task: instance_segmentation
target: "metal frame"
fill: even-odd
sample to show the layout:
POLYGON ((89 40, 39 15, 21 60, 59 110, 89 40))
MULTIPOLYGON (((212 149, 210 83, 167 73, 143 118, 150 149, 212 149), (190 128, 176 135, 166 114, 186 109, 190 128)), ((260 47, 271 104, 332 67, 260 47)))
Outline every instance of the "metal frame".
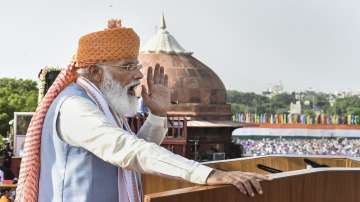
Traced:
POLYGON ((17 118, 20 116, 32 116, 36 113, 34 112, 14 112, 14 125, 13 123, 14 131, 13 129, 14 133, 13 137, 14 147, 13 145, 14 151, 14 156, 18 156, 18 153, 16 149, 17 148, 16 141, 17 136, 26 136, 26 133, 25 135, 21 135, 17 134, 17 118))

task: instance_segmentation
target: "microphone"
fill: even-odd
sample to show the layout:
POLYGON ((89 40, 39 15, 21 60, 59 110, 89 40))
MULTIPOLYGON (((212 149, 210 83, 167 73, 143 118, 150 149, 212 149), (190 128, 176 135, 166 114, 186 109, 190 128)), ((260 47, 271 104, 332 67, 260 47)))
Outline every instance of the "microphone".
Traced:
POLYGON ((304 158, 304 162, 308 165, 309 165, 314 168, 329 167, 331 167, 325 164, 319 164, 314 161, 310 160, 311 159, 304 158))
POLYGON ((264 171, 271 173, 280 173, 284 171, 280 170, 270 167, 266 166, 262 164, 258 164, 256 165, 257 167, 258 168, 264 171))

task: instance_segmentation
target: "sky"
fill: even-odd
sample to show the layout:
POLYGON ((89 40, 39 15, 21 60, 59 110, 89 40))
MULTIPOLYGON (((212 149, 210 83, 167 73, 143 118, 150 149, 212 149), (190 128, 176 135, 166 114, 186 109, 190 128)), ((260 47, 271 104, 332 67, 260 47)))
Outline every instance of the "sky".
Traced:
POLYGON ((223 81, 227 89, 261 92, 281 81, 287 91, 299 91, 311 88, 318 91, 331 92, 346 90, 360 90, 360 2, 355 0, 342 1, 338 0, 205 0, 84 0, 0 0, 0 77, 11 77, 32 79, 36 80, 39 70, 47 65, 65 67, 75 51, 79 37, 90 32, 101 30, 106 26, 107 18, 121 18, 124 26, 133 27, 140 37, 142 45, 154 34, 159 24, 161 13, 165 15, 168 30, 186 50, 194 52, 194 56, 213 69, 223 81))

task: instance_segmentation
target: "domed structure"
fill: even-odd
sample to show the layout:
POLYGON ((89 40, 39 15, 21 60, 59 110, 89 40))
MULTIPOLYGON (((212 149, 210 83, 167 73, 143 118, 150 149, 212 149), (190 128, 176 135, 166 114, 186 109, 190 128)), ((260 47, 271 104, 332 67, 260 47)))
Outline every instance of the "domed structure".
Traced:
MULTIPOLYGON (((172 103, 171 110, 167 113, 171 115, 192 117, 193 120, 231 120, 231 115, 230 106, 226 102, 226 90, 224 84, 216 74, 207 66, 193 56, 191 52, 186 51, 166 29, 164 16, 162 16, 160 28, 156 34, 140 49, 139 61, 144 67, 153 66, 157 63, 164 66, 165 72, 169 77, 169 86, 171 89, 171 99, 172 103)), ((143 74, 146 74, 146 69, 143 74)))

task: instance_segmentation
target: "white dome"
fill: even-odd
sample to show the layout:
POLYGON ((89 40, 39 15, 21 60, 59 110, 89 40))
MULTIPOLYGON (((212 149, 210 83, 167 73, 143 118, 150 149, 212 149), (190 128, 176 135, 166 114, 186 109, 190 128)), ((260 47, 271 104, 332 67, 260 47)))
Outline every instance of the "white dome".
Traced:
POLYGON ((149 41, 145 43, 145 45, 141 48, 140 52, 157 53, 179 54, 187 54, 191 55, 192 53, 185 50, 176 40, 166 29, 165 19, 162 15, 161 21, 160 28, 156 34, 152 37, 151 37, 149 41))

